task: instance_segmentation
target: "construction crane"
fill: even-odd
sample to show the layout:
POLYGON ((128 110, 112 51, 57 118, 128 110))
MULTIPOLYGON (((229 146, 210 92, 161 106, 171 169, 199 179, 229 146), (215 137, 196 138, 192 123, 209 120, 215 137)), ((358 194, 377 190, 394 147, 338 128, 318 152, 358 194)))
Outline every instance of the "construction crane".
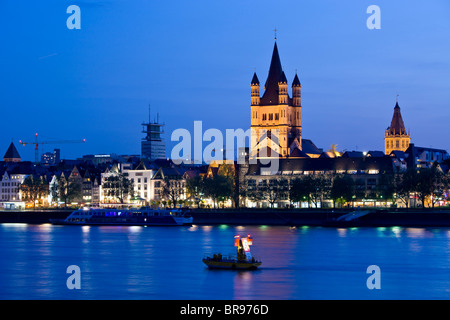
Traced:
POLYGON ((39 145, 44 144, 56 144, 75 143, 82 143, 86 142, 86 139, 76 140, 65 140, 45 141, 38 141, 38 133, 36 133, 35 136, 35 141, 33 142, 25 142, 19 139, 19 143, 24 146, 27 145, 35 145, 35 164, 39 163, 39 145))

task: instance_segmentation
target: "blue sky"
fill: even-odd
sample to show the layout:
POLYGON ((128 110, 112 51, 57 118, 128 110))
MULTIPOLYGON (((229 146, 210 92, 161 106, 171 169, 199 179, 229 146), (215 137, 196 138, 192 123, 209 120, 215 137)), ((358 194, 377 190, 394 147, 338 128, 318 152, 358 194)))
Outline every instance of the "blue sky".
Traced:
POLYGON ((288 81, 292 82, 296 69, 302 84, 302 115, 303 137, 313 140, 319 148, 329 149, 331 144, 337 144, 339 150, 383 150, 384 131, 390 123, 397 93, 406 127, 411 129, 412 142, 418 145, 449 149, 448 124, 450 117, 450 1, 365 1, 359 0, 319 1, 202 1, 130 1, 120 0, 84 1, 45 0, 27 3, 7 0, 0 3, 0 29, 2 33, 0 85, 0 101, 2 120, 0 128, 0 152, 5 152, 12 138, 24 160, 34 160, 33 146, 21 147, 18 140, 33 140, 36 131, 42 140, 87 139, 85 144, 42 145, 41 153, 60 146, 63 159, 96 153, 140 154, 141 122, 148 119, 148 104, 166 125, 167 155, 175 143, 170 141, 170 133, 177 128, 193 129, 194 120, 203 120, 203 129, 248 129, 250 125, 250 82, 255 69, 262 84, 266 79, 274 42, 274 28, 278 29, 277 40, 280 56, 288 81), (381 30, 370 30, 366 27, 367 7, 374 4, 381 8, 381 30), (66 27, 67 7, 73 4, 81 8, 81 30, 70 30, 66 27))

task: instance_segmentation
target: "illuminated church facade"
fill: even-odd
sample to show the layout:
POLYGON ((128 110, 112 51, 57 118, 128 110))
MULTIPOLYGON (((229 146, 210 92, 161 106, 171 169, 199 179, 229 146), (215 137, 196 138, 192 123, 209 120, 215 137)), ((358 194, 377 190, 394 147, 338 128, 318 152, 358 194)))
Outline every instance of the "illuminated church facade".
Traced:
POLYGON ((264 85, 264 91, 261 97, 260 83, 255 71, 251 83, 251 156, 259 158, 270 157, 276 157, 285 158, 302 151, 301 96, 301 84, 296 73, 291 85, 292 91, 292 96, 290 96, 288 88, 289 84, 282 67, 278 51, 276 38, 267 79, 264 85))
POLYGON ((394 112, 392 120, 390 125, 385 131, 385 154, 388 155, 393 151, 406 151, 411 143, 410 131, 407 132, 404 123, 401 113, 400 108, 397 101, 394 108, 394 112))

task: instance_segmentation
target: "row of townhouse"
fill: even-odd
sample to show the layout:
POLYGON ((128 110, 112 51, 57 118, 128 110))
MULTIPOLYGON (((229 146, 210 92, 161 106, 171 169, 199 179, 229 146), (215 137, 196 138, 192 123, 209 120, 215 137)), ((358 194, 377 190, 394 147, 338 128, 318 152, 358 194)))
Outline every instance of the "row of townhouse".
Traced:
POLYGON ((186 200, 186 195, 185 186, 186 180, 190 173, 194 172, 201 172, 200 168, 187 167, 174 165, 171 161, 159 161, 166 163, 160 164, 142 159, 138 164, 126 163, 122 164, 118 163, 114 164, 111 168, 107 168, 101 175, 100 198, 100 203, 105 205, 122 202, 127 203, 133 203, 147 205, 158 204, 167 200, 163 193, 164 184, 168 183, 168 188, 172 188, 178 190, 177 197, 181 200, 186 200), (126 199, 120 199, 114 191, 116 186, 108 184, 108 181, 114 181, 111 178, 120 176, 127 178, 130 185, 127 191, 126 199))
MULTIPOLYGON (((41 166, 28 162, 21 162, 16 151, 11 146, 0 165, 0 207, 8 208, 23 207, 27 198, 20 188, 30 175, 48 185, 48 193, 36 202, 41 205, 76 205, 105 206, 118 204, 155 205, 170 204, 171 193, 177 192, 176 197, 180 202, 191 198, 186 189, 187 180, 197 176, 208 177, 231 174, 235 177, 233 201, 228 201, 228 206, 232 204, 249 207, 286 207, 292 204, 285 191, 275 200, 262 197, 248 197, 249 192, 264 193, 274 188, 275 184, 281 185, 281 190, 288 189, 294 179, 308 175, 330 175, 343 174, 351 177, 357 187, 360 201, 373 200, 384 175, 410 168, 431 167, 431 161, 445 160, 448 156, 444 151, 416 147, 412 146, 407 152, 394 151, 388 156, 376 151, 366 153, 358 152, 349 152, 336 156, 326 152, 313 157, 299 155, 278 160, 277 172, 267 172, 263 164, 250 164, 248 160, 224 164, 216 163, 201 166, 193 165, 175 165, 169 160, 150 161, 130 158, 127 162, 104 163, 95 165, 86 161, 64 161, 56 166, 41 166), (117 190, 117 184, 121 184, 120 179, 126 179, 127 185, 122 195, 117 190), (434 155, 427 158, 426 154, 434 155)), ((438 166, 442 172, 449 174, 448 162, 442 161, 438 166)), ((320 202, 320 206, 330 206, 329 200, 320 202)), ((306 206, 306 203, 297 203, 296 206, 306 206)))

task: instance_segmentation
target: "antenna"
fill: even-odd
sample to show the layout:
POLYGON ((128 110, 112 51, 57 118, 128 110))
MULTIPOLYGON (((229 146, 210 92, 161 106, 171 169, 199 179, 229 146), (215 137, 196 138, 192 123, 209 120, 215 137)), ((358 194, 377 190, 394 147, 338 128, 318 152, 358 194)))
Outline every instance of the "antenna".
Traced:
POLYGON ((277 39, 277 32, 278 30, 276 28, 272 31, 274 31, 274 37, 276 41, 277 39))
POLYGON ((149 125, 151 122, 151 108, 149 103, 149 109, 148 107, 149 111, 149 125))

